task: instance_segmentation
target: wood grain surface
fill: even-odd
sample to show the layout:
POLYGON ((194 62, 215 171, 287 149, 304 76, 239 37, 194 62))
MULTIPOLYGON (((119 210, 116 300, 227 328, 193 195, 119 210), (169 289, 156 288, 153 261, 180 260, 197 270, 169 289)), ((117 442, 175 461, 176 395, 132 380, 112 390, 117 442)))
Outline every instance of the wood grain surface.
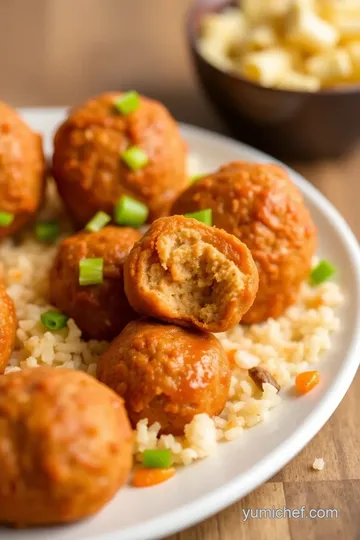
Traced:
MULTIPOLYGON (((71 104, 104 90, 134 88, 164 102, 178 119, 219 131, 225 130, 199 91, 189 63, 183 29, 183 16, 189 0, 0 0, 0 98, 16 106, 54 105, 71 104)), ((239 502, 219 514, 188 530, 171 536, 171 540, 360 540, 360 416, 359 412, 360 376, 357 376, 342 404, 322 430, 299 455, 272 479, 239 502), (274 508, 299 508, 304 504, 309 508, 338 508, 339 519, 249 519, 244 523, 242 509, 274 508), (312 471, 311 465, 315 457, 323 457, 327 465, 322 472, 312 471)), ((360 233, 360 145, 339 161, 313 164, 292 164, 322 191, 342 213, 359 237, 360 233)))

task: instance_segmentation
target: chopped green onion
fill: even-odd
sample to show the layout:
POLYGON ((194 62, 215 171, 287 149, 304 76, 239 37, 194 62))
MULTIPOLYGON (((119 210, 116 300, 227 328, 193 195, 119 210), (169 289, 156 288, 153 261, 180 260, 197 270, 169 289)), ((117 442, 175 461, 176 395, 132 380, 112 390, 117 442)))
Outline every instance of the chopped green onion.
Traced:
POLYGON ((35 231, 36 237, 39 241, 46 242, 51 242, 56 240, 60 234, 60 224, 56 221, 50 221, 46 222, 40 222, 35 225, 35 231))
POLYGON ((140 148, 136 146, 132 146, 125 150, 121 156, 122 159, 131 170, 135 171, 142 168, 147 164, 149 160, 147 154, 140 148))
POLYGON ((85 227, 86 230, 92 232, 97 232, 101 230, 105 225, 111 221, 111 216, 110 216, 106 213, 102 211, 98 211, 94 216, 87 224, 85 227))
POLYGON ((67 324, 69 317, 61 313, 50 310, 44 313, 42 313, 40 318, 45 327, 51 330, 58 330, 64 328, 67 324))
POLYGON ((131 113, 135 111, 139 108, 140 104, 139 96, 136 91, 129 91, 119 98, 115 103, 116 108, 121 114, 125 115, 131 113))
POLYGON ((202 178, 206 176, 206 174, 205 173, 202 173, 194 175, 189 178, 189 183, 192 184, 196 182, 202 178))
POLYGON ((185 217, 195 219, 207 225, 212 226, 212 209, 206 209, 191 213, 189 213, 185 214, 185 217))
POLYGON ((115 207, 114 216, 115 222, 119 225, 125 225, 137 228, 143 225, 146 221, 148 217, 149 211, 146 205, 141 202, 134 199, 125 195, 120 198, 115 207))
POLYGON ((79 265, 79 282, 80 286, 95 285, 103 283, 103 258, 85 258, 80 260, 79 265))
POLYGON ((170 450, 166 449, 157 449, 153 450, 152 449, 144 451, 142 456, 143 462, 144 467, 149 468, 170 468, 172 461, 172 454, 170 450))
POLYGON ((0 211, 0 227, 5 227, 9 225, 13 222, 14 218, 14 214, 4 211, 0 211))
POLYGON ((336 270, 334 266, 330 262, 326 260, 321 260, 312 270, 310 276, 310 280, 313 285, 318 285, 326 281, 331 278, 334 274, 336 270))

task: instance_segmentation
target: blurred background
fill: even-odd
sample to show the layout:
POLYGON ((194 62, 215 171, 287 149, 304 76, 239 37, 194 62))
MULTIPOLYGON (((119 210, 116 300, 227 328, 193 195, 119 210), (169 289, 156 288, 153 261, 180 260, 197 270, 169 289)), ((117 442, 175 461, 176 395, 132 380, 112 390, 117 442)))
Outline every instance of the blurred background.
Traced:
POLYGON ((0 0, 0 97, 14 106, 68 105, 76 103, 91 95, 107 90, 134 89, 164 102, 178 119, 218 130, 222 127, 214 113, 202 97, 193 76, 186 45, 183 18, 191 0, 0 0))

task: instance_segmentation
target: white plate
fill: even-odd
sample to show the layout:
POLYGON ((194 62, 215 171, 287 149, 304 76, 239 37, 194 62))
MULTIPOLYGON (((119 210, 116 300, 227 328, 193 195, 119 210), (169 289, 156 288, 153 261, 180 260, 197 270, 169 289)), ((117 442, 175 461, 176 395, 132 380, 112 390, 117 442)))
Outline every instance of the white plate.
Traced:
MULTIPOLYGON (((159 486, 141 490, 128 487, 121 490, 116 497, 103 511, 93 518, 71 526, 31 530, 0 530, 0 540, 147 540, 161 537, 187 527, 213 514, 247 494, 274 474, 298 453, 321 428, 341 401, 357 370, 360 356, 360 257, 358 245, 351 231, 341 216, 321 194, 297 174, 291 170, 292 177, 303 193, 318 228, 320 241, 320 253, 335 263, 338 270, 337 277, 345 293, 346 301, 340 313, 342 324, 341 332, 334 337, 332 349, 321 365, 321 384, 308 395, 301 398, 286 396, 282 404, 271 413, 269 421, 251 429, 238 440, 220 445, 217 455, 180 470, 172 480, 159 486)), ((191 151, 200 157, 203 171, 211 171, 221 164, 238 159, 257 161, 275 161, 260 152, 221 136, 190 126, 182 126, 182 132, 189 144, 191 151)), ((29 109, 24 112, 25 119, 35 128, 45 134, 46 152, 51 153, 51 133, 64 115, 64 109, 29 109)))

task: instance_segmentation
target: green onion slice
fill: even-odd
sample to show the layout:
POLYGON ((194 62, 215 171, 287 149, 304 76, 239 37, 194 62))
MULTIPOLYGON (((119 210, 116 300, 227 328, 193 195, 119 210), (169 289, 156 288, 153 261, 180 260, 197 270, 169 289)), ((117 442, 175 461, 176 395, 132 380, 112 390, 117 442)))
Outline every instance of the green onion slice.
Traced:
POLYGON ((124 225, 133 227, 137 228, 145 224, 148 217, 149 211, 147 206, 141 202, 128 196, 125 195, 120 198, 115 207, 114 214, 114 218, 115 222, 119 225, 124 225))
POLYGON ((318 285, 326 281, 332 277, 335 273, 336 269, 329 261, 325 260, 321 260, 312 270, 310 274, 310 280, 313 285, 318 285))
POLYGON ((189 213, 185 214, 185 217, 195 219, 207 225, 212 226, 212 209, 206 209, 191 213, 189 213))
POLYGON ((85 258, 80 260, 79 265, 79 282, 80 286, 95 285, 103 283, 103 258, 85 258))
POLYGON ((192 184, 196 182, 202 178, 206 176, 206 174, 204 173, 201 173, 194 175, 189 178, 189 183, 192 184))
POLYGON ((46 242, 51 242, 56 240, 60 234, 60 224, 56 221, 49 221, 45 222, 40 222, 35 225, 35 231, 36 237, 39 241, 46 242))
POLYGON ((156 449, 154 450, 150 449, 144 451, 142 456, 143 462, 144 467, 149 468, 170 468, 172 461, 172 454, 170 450, 166 449, 156 449))
POLYGON ((121 156, 122 159, 131 170, 134 171, 138 170, 144 167, 148 163, 149 159, 146 153, 140 148, 136 146, 132 146, 125 150, 121 156))
POLYGON ((140 101, 138 93, 135 91, 129 91, 119 98, 115 103, 116 108, 121 114, 125 115, 133 112, 137 110, 140 105, 140 101))
POLYGON ((14 214, 4 211, 0 211, 0 227, 4 227, 8 226, 13 222, 14 218, 14 214))
POLYGON ((106 213, 102 211, 98 211, 94 216, 87 224, 85 227, 86 230, 92 232, 97 232, 101 230, 105 225, 111 221, 111 216, 110 216, 106 213))
POLYGON ((61 313, 51 310, 44 313, 42 313, 40 318, 45 327, 51 330, 58 330, 66 327, 69 317, 61 313))

